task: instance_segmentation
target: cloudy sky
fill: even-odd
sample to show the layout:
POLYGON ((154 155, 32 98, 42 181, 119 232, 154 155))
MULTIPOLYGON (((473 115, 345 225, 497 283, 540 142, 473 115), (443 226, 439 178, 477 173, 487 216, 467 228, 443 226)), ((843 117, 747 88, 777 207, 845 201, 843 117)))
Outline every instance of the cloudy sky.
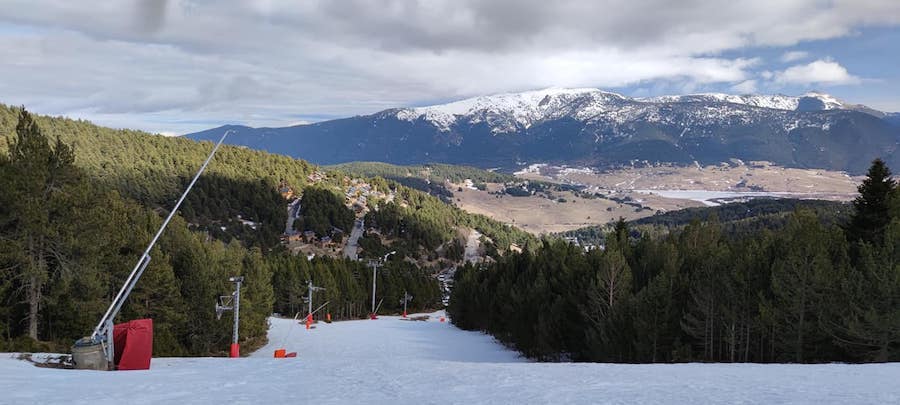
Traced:
POLYGON ((88 119, 107 126, 135 128, 170 134, 182 134, 231 122, 255 126, 282 126, 373 112, 390 107, 427 105, 471 96, 548 87, 596 87, 635 96, 704 92, 800 94, 815 89, 883 110, 900 112, 900 0, 735 0, 731 1, 611 0, 602 1, 486 0, 124 0, 91 2, 71 0, 0 0, 0 103, 24 105, 34 112, 88 119))

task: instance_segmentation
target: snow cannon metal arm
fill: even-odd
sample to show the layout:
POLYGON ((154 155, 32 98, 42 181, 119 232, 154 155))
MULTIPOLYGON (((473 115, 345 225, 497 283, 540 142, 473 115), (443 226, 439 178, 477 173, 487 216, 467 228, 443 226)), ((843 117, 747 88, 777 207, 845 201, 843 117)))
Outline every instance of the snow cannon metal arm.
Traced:
POLYGON ((177 202, 151 241, 107 310, 91 334, 91 340, 96 343, 105 343, 106 358, 112 363, 114 354, 112 341, 113 321, 151 260, 150 252, 171 220, 176 214, 180 206, 200 176, 204 171, 227 136, 233 130, 229 130, 224 133, 177 202))

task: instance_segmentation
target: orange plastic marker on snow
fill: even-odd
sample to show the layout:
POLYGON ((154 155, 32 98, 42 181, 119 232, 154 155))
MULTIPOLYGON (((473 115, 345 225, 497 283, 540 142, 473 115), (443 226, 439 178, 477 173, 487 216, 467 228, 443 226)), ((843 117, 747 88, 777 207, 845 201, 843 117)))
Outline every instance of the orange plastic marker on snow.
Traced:
POLYGON ((441 322, 445 322, 445 317, 441 316, 439 321, 441 322))
POLYGON ((274 358, 282 358, 286 357, 286 350, 284 349, 278 349, 274 351, 274 358))

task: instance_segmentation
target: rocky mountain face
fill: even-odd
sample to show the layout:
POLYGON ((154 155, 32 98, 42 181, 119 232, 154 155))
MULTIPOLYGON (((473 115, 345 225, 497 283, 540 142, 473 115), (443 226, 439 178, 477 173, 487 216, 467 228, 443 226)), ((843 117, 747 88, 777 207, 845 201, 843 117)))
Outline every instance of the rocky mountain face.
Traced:
POLYGON ((844 170, 855 173, 864 171, 874 157, 881 157, 893 166, 900 167, 900 155, 896 152, 900 136, 900 116, 877 111, 864 106, 848 104, 822 93, 809 93, 802 96, 704 94, 642 98, 632 98, 595 89, 552 89, 478 97, 435 106, 391 109, 368 115, 282 128, 222 127, 187 135, 192 139, 215 140, 227 129, 236 130, 227 142, 328 164, 362 160, 406 164, 438 162, 490 167, 505 167, 538 162, 600 166, 647 162, 713 164, 731 159, 766 160, 784 166, 844 170))

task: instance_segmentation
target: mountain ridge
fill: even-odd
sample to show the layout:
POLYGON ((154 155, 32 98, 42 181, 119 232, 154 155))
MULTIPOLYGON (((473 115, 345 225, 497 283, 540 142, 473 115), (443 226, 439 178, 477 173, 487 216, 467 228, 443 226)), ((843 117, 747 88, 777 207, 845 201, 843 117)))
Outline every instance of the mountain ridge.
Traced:
MULTIPOLYGON (((282 128, 228 127, 237 131, 228 142, 327 164, 374 160, 397 164, 448 163, 481 167, 514 166, 525 163, 543 162, 599 166, 647 162, 690 164, 695 161, 705 164, 723 162, 733 158, 770 161, 788 167, 817 168, 861 172, 875 156, 894 163, 900 132, 896 115, 845 102, 825 93, 811 92, 801 96, 731 95, 717 93, 635 98, 596 89, 548 89, 475 97, 433 106, 387 109, 371 114, 282 128)), ((211 139, 221 128, 186 135, 194 139, 211 139)))

